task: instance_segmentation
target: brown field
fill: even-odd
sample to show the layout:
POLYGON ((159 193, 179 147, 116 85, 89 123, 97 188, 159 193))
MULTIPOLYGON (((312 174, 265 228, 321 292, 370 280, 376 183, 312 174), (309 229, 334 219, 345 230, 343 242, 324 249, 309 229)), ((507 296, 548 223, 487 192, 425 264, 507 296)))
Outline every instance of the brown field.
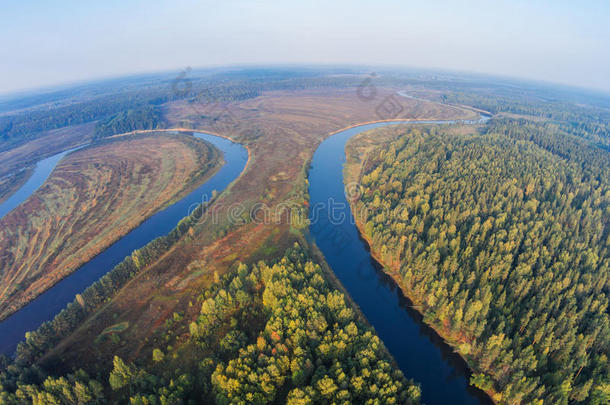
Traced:
MULTIPOLYGON (((246 263, 275 256, 298 239, 302 240, 303 233, 283 220, 278 223, 246 222, 242 224, 212 223, 208 222, 198 225, 155 263, 143 270, 118 293, 113 300, 101 308, 42 360, 57 367, 68 369, 89 364, 90 372, 108 368, 115 354, 125 359, 148 361, 153 348, 167 343, 162 335, 167 332, 173 336, 172 347, 178 346, 181 338, 188 333, 188 325, 199 313, 200 305, 196 301, 202 291, 213 282, 215 273, 221 275, 233 268, 238 260, 246 263), (99 344, 95 341, 106 328, 119 322, 129 322, 129 327, 120 333, 120 342, 99 344), (183 313, 184 319, 169 330, 163 324, 176 312, 183 313)), ((245 144, 250 150, 250 161, 245 171, 228 191, 222 193, 212 206, 225 218, 227 208, 238 202, 247 206, 259 201, 270 206, 289 202, 306 211, 306 169, 318 144, 331 134, 346 127, 389 118, 378 112, 380 104, 394 93, 394 89, 378 89, 376 98, 370 101, 359 98, 355 89, 333 90, 326 89, 291 92, 273 92, 239 103, 223 106, 216 117, 209 110, 219 111, 218 106, 190 105, 184 102, 173 102, 164 106, 172 128, 192 128, 219 134, 245 144)), ((399 100, 402 110, 399 119, 472 119, 477 115, 471 110, 418 100, 403 98, 399 100)))
POLYGON ((0 203, 2 202, 27 181, 31 174, 36 162, 65 150, 88 143, 92 139, 95 123, 84 124, 66 127, 54 130, 47 131, 40 137, 15 148, 4 151, 0 151, 0 203))
POLYGON ((45 183, 25 202, 0 220, 0 318, 4 318, 89 260, 154 213, 202 183, 205 178, 220 166, 220 155, 210 145, 190 137, 178 135, 172 136, 157 135, 124 137, 74 152, 62 160, 45 183))

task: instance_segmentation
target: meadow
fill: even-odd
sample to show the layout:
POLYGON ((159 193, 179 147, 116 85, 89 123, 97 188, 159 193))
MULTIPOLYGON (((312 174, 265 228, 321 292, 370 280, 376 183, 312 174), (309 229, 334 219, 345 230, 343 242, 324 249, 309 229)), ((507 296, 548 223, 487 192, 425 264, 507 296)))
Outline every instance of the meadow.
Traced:
POLYGON ((115 138, 72 153, 61 161, 44 184, 28 200, 1 219, 0 250, 4 253, 0 259, 0 278, 2 282, 0 293, 0 318, 5 317, 72 272, 156 212, 203 182, 220 164, 220 156, 211 145, 187 136, 153 135, 115 138))

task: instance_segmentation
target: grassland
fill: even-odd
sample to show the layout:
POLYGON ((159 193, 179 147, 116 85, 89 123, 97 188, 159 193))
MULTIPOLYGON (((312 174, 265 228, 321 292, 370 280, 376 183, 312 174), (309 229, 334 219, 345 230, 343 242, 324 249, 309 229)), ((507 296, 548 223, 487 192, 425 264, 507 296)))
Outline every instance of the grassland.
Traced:
POLYGON ((190 137, 177 135, 140 135, 118 138, 72 153, 61 161, 43 186, 21 205, 0 220, 0 250, 3 254, 0 260, 0 318, 5 317, 75 270, 154 213, 199 185, 220 166, 220 154, 210 145, 190 137))
POLYGON ((215 278, 231 270, 238 260, 247 263, 273 257, 288 248, 303 235, 283 217, 267 221, 245 220, 241 223, 229 223, 226 219, 228 209, 237 203, 249 208, 255 203, 263 203, 269 207, 287 204, 307 212, 307 167, 316 148, 323 139, 343 128, 367 122, 396 118, 408 120, 474 118, 477 114, 464 109, 418 100, 400 98, 401 112, 400 116, 388 117, 378 112, 383 101, 395 94, 395 89, 379 88, 375 99, 364 99, 358 96, 356 88, 343 90, 308 90, 291 92, 281 91, 270 92, 256 98, 223 106, 222 112, 217 117, 207 111, 219 106, 193 105, 180 101, 163 105, 170 128, 191 128, 226 136, 247 146, 250 152, 250 160, 246 169, 230 189, 220 195, 213 206, 221 220, 217 223, 206 222, 196 227, 157 261, 142 271, 119 292, 112 301, 103 306, 44 358, 43 362, 62 368, 82 367, 85 362, 93 372, 108 368, 115 354, 127 359, 149 361, 153 348, 167 342, 169 333, 172 347, 178 347, 181 340, 188 335, 188 326, 199 314, 199 305, 193 305, 201 291, 213 283, 215 278), (106 328, 121 322, 129 322, 129 326, 113 344, 95 344, 106 328))

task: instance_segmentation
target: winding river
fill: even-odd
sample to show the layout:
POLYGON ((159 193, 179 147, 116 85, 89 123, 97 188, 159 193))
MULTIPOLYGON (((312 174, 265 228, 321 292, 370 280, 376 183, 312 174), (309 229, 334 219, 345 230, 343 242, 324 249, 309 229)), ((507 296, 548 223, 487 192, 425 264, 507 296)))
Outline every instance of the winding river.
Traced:
MULTIPOLYGON (((343 174, 346 142, 358 133, 381 126, 406 123, 399 121, 368 124, 344 130, 324 140, 315 152, 309 173, 310 215, 311 222, 310 233, 334 272, 377 332, 407 377, 421 384, 423 402, 429 405, 440 404, 489 404, 489 399, 483 393, 468 386, 469 372, 464 361, 431 329, 423 323, 420 315, 416 312, 394 283, 371 257, 366 243, 360 237, 344 193, 343 174)), ((248 156, 244 147, 229 140, 209 134, 200 133, 195 136, 211 143, 223 152, 226 163, 213 177, 181 200, 155 214, 93 259, 7 319, 0 323, 0 353, 12 354, 27 331, 36 329, 43 322, 51 319, 88 286, 97 280, 132 252, 159 236, 166 234, 185 216, 194 205, 209 197, 213 190, 223 191, 245 168, 248 156)), ((66 151, 40 162, 32 178, 12 197, 0 206, 0 217, 23 201, 43 183, 66 151)), ((444 124, 453 121, 418 121, 413 124, 444 124)))
MULTIPOLYGON (((371 257, 366 242, 361 239, 344 192, 343 167, 346 159, 344 146, 350 138, 364 131, 386 125, 405 124, 405 122, 385 122, 362 125, 339 132, 323 141, 314 154, 309 174, 310 214, 310 233, 333 271, 376 331, 397 362, 404 374, 422 386, 422 402, 429 405, 439 404, 490 404, 490 400, 483 392, 469 386, 469 371, 464 361, 430 328, 423 323, 421 315, 415 311, 394 282, 371 257)), ((452 121, 417 121, 412 124, 433 124, 452 123, 452 121)))
MULTIPOLYGON (((246 165, 248 158, 247 150, 241 145, 221 137, 197 132, 194 136, 210 143, 223 152, 225 163, 210 179, 182 199, 153 215, 91 260, 15 313, 0 323, 0 353, 12 354, 19 342, 23 340, 26 332, 37 329, 43 322, 51 319, 80 293, 119 263, 133 251, 142 247, 154 239, 170 232, 182 218, 188 215, 190 210, 196 205, 211 198, 212 191, 222 191, 242 172, 246 165)), ((71 151, 66 151, 39 162, 31 179, 0 207, 1 208, 18 194, 22 202, 44 182, 60 159, 71 151), (32 185, 28 185, 34 177, 38 180, 32 185)))

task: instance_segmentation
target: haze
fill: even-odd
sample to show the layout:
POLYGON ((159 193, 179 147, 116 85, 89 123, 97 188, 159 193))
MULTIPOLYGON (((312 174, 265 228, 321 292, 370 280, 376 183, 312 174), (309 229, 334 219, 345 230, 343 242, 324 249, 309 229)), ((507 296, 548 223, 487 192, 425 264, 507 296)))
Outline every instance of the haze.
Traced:
POLYGON ((610 39, 610 6, 604 1, 454 1, 328 1, 288 2, 231 0, 227 1, 123 1, 87 2, 72 0, 53 2, 35 0, 27 2, 6 2, 0 17, 0 37, 2 41, 2 62, 0 66, 0 93, 123 74, 220 65, 253 64, 335 64, 398 65, 481 72, 549 81, 609 91, 610 39))

